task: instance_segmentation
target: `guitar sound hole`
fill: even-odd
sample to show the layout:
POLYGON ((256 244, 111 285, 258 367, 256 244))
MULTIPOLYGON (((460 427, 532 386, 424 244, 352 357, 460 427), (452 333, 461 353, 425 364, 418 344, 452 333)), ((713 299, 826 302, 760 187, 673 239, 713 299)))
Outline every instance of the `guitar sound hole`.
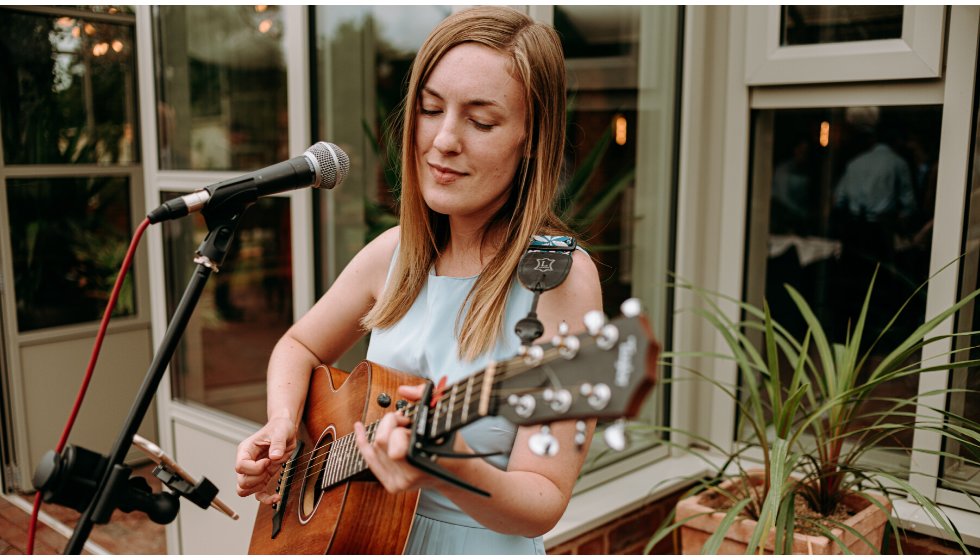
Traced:
POLYGON ((315 512, 321 498, 326 462, 330 454, 331 445, 335 438, 335 428, 331 427, 324 431, 316 443, 304 470, 302 474, 302 484, 299 502, 298 513, 300 522, 306 524, 315 512))

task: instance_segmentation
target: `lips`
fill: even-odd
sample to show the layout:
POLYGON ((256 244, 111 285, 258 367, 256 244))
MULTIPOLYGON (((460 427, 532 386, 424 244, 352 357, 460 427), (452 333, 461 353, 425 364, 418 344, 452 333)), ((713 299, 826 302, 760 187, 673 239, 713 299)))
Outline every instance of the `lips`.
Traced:
POLYGON ((453 182, 458 179, 467 175, 466 173, 455 170, 451 168, 441 166, 428 162, 427 162, 431 173, 436 182, 442 184, 448 184, 453 182))

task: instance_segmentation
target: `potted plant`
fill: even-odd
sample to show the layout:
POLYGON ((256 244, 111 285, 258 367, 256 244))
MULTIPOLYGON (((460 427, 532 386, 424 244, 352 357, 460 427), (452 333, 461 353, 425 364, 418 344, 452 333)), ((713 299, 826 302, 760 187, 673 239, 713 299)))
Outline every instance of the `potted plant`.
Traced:
MULTIPOLYGON (((739 389, 728 387, 706 375, 691 372, 731 397, 737 405, 740 436, 732 449, 724 449, 712 442, 693 435, 701 444, 725 458, 712 476, 700 478, 650 541, 648 549, 680 527, 683 552, 688 553, 879 553, 886 524, 897 534, 890 499, 897 495, 917 504, 965 551, 962 536, 932 500, 916 491, 898 472, 867 460, 866 453, 874 448, 911 453, 912 447, 895 436, 911 428, 928 430, 971 447, 980 443, 980 424, 944 410, 932 410, 929 416, 915 410, 919 396, 904 398, 883 396, 875 392, 883 384, 916 375, 930 375, 976 365, 980 360, 961 360, 937 365, 923 364, 922 350, 928 343, 972 333, 930 335, 933 329, 975 298, 979 289, 925 322, 891 348, 880 348, 882 340, 914 296, 910 297, 874 339, 864 330, 874 283, 873 276, 857 320, 843 342, 832 342, 804 297, 789 285, 785 287, 806 325, 802 341, 772 317, 767 304, 760 308, 688 285, 681 286, 697 293, 706 306, 695 311, 719 331, 731 352, 725 358, 736 361, 742 381, 739 389), (743 320, 731 321, 721 309, 719 301, 735 302, 742 311, 743 320)), ((980 465, 976 457, 957 457, 971 465, 980 465)), ((665 354, 667 361, 680 356, 665 354)))

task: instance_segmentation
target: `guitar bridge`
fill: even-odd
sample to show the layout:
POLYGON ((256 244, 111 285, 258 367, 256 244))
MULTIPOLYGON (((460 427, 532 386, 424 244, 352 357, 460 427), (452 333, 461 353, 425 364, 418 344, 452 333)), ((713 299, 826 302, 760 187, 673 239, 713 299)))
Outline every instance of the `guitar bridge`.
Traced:
POLYGON ((291 485, 291 478, 296 470, 296 462, 305 444, 301 441, 297 441, 297 446, 290 458, 284 465, 283 470, 277 483, 276 491, 280 496, 280 501, 271 506, 275 511, 272 520, 272 531, 271 538, 275 539, 281 529, 282 519, 285 511, 291 485))

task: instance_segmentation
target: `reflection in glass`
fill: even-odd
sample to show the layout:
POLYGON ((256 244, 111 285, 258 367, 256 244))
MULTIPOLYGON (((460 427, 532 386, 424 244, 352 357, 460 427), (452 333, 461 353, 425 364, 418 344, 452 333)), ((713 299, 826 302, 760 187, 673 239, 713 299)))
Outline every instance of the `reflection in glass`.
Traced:
POLYGON ((781 45, 794 45, 817 44, 901 38, 904 6, 839 6, 817 5, 789 5, 781 7, 781 45))
POLYGON ((559 209, 563 218, 578 234, 580 241, 596 259, 602 281, 604 307, 611 316, 617 315, 619 303, 632 296, 630 252, 633 210, 632 205, 636 165, 640 24, 642 6, 555 6, 555 26, 562 40, 569 77, 566 167, 559 209))
MULTIPOLYGON (((749 241, 748 289, 751 303, 761 306, 761 296, 765 296, 774 316, 802 341, 807 327, 783 285, 792 285, 807 299, 833 342, 843 342, 851 325, 856 321, 873 274, 878 272, 866 322, 863 353, 873 341, 875 345, 864 371, 870 371, 896 342, 907 338, 925 318, 926 291, 912 292, 928 278, 942 109, 935 107, 855 107, 840 109, 770 110, 756 112, 755 153, 766 160, 753 162, 771 170, 770 182, 761 185, 765 172, 756 173, 752 222, 769 225, 749 241), (907 299, 907 306, 894 324, 887 324, 907 299)), ((908 397, 917 393, 918 376, 907 376, 881 387, 876 397, 908 397)))
MULTIPOLYGON (((131 237, 129 182, 125 177, 74 179, 7 179, 7 200, 9 211, 18 326, 20 332, 100 320, 119 271, 131 237)), ((137 306, 131 273, 123 285, 114 312, 114 317, 135 315, 137 306)))
POLYGON ((283 26, 279 6, 163 6, 154 8, 158 98, 159 161, 161 169, 226 170, 259 168, 288 158, 286 80, 283 40, 283 26))
POLYGON ((128 164, 137 160, 135 102, 134 39, 131 25, 119 25, 70 17, 56 17, 1 10, 0 15, 0 73, 0 104, 5 164, 128 164))
MULTIPOLYGON (((292 323, 293 315, 291 247, 289 200, 280 196, 261 199, 247 211, 241 221, 231 249, 219 273, 213 274, 209 280, 171 363, 173 393, 179 400, 199 403, 262 423, 266 421, 265 398, 265 374, 271 349, 292 323)), ((168 318, 172 315, 196 266, 192 261, 194 252, 207 233, 207 228, 200 213, 184 219, 165 222, 163 226, 167 288, 168 318)), ((162 193, 164 201, 184 193, 162 193)))

